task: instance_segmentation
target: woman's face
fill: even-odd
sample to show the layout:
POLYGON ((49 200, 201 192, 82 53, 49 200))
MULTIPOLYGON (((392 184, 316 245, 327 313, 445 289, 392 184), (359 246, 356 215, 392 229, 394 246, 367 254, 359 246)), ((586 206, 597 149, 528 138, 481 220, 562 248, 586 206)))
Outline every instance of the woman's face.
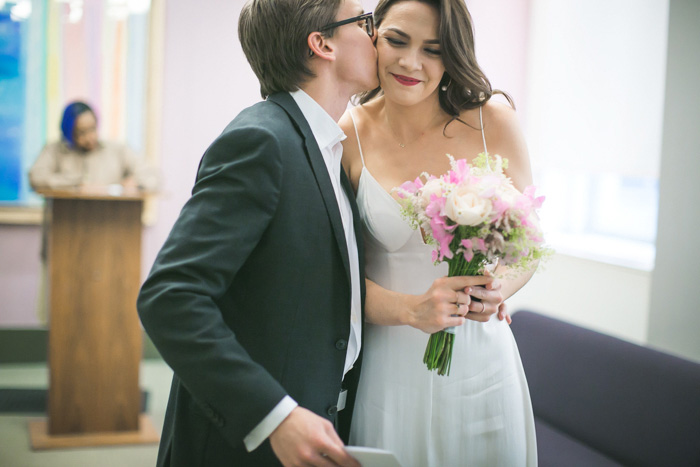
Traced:
POLYGON ((91 151, 97 148, 98 143, 97 128, 97 124, 96 119, 93 113, 89 111, 85 111, 78 116, 75 121, 73 131, 73 141, 75 146, 80 149, 87 152, 91 151))
POLYGON ((416 1, 402 1, 390 7, 378 31, 377 49, 378 53, 378 71, 380 84, 387 98, 401 105, 413 105, 432 96, 437 97, 438 87, 445 71, 441 57, 438 37, 439 17, 437 9, 430 5, 416 1))

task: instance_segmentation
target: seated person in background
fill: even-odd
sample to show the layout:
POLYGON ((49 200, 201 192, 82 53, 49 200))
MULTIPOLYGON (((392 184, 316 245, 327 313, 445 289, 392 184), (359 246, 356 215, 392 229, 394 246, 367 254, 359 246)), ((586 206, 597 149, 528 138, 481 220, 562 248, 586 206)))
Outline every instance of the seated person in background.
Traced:
POLYGON ((157 188, 157 175, 150 169, 126 146, 119 143, 99 141, 97 130, 97 118, 92 108, 83 102, 73 102, 65 108, 61 124, 62 140, 47 144, 40 153, 29 174, 30 184, 35 189, 47 188, 56 189, 80 187, 86 190, 98 189, 117 184, 127 188, 140 188, 150 190, 157 188))

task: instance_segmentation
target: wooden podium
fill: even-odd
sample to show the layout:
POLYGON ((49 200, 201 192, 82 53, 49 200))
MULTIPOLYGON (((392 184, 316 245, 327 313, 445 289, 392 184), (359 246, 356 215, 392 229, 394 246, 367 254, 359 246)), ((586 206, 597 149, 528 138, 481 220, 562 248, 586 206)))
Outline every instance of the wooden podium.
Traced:
POLYGON ((48 421, 44 419, 30 422, 30 434, 33 449, 103 445, 156 443, 160 437, 148 418, 140 415, 139 365, 142 357, 142 334, 136 307, 136 301, 140 285, 141 217, 144 194, 136 190, 111 193, 106 189, 99 191, 39 191, 46 198, 48 221, 49 323, 48 359, 50 375, 48 403, 48 421))

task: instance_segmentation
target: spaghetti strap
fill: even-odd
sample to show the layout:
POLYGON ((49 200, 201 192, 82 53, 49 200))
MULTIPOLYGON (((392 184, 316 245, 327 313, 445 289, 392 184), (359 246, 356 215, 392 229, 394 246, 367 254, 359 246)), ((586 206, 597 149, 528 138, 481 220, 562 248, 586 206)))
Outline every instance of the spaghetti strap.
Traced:
MULTIPOLYGON (((483 144, 484 146, 484 154, 488 154, 486 143, 482 114, 482 106, 479 107, 480 123, 481 131, 483 144)), ((359 143, 359 138, 358 140, 358 145, 359 143)))
POLYGON ((363 167, 365 167, 365 163, 364 159, 361 145, 358 131, 354 115, 353 109, 350 109, 349 111, 353 124, 353 125, 357 139, 359 151, 363 167))

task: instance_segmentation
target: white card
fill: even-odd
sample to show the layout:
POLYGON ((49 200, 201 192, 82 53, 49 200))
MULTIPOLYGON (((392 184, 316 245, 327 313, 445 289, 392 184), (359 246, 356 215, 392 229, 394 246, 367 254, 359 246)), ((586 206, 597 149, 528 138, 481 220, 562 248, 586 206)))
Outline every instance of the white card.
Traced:
POLYGON ((357 459, 363 467, 402 467, 392 452, 375 448, 355 446, 346 446, 345 448, 347 452, 357 459))

